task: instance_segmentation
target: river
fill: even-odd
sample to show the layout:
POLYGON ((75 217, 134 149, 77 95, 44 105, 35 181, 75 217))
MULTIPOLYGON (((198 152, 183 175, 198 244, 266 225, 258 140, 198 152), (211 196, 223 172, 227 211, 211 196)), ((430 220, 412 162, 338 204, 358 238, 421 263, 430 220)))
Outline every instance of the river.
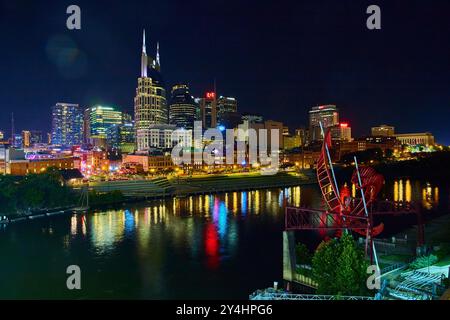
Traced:
MULTIPOLYGON (((282 279, 282 234, 284 222, 283 205, 285 196, 289 204, 320 208, 321 200, 317 186, 303 186, 283 189, 261 190, 229 193, 152 201, 124 206, 118 209, 91 212, 85 215, 60 216, 0 227, 0 299, 118 299, 247 299, 249 294, 258 289, 265 288, 282 279), (81 270, 81 290, 67 290, 66 285, 66 268, 70 265, 78 265, 81 270)), ((450 194, 447 188, 406 180, 399 180, 386 186, 381 196, 395 200, 418 200, 428 209, 436 208, 440 211, 448 210, 450 194)))

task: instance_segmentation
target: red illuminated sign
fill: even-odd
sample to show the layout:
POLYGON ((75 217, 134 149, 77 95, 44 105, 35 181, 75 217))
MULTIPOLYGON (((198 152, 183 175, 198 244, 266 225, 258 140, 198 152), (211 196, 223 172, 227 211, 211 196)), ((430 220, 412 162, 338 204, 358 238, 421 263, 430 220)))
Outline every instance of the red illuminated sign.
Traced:
POLYGON ((215 92, 207 92, 206 94, 206 98, 209 99, 214 99, 215 97, 215 92))
POLYGON ((345 128, 349 127, 348 126, 348 123, 342 123, 341 122, 340 127, 345 128))

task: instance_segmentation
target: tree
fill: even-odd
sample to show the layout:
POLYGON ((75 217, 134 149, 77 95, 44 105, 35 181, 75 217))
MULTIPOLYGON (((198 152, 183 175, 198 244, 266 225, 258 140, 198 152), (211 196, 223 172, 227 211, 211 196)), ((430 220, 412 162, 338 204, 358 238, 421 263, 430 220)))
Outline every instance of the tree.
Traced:
POLYGON ((327 242, 322 242, 317 249, 312 260, 312 271, 314 280, 318 283, 317 293, 331 295, 360 295, 366 293, 367 263, 362 249, 358 247, 350 234, 344 234, 340 240, 334 239, 327 242))
POLYGON ((368 263, 365 261, 362 249, 358 248, 356 243, 350 234, 345 234, 341 237, 339 245, 341 254, 338 258, 336 266, 337 266, 336 283, 339 295, 358 295, 362 294, 366 291, 365 289, 367 274, 366 274, 368 263))
POLYGON ((303 265, 307 265, 311 264, 311 259, 312 259, 308 249, 305 244, 299 243, 298 243, 296 247, 296 259, 298 264, 303 265))
POLYGON ((338 241, 335 238, 326 242, 324 241, 319 245, 313 257, 312 262, 312 267, 313 279, 317 282, 318 286, 317 290, 317 294, 333 294, 337 293, 337 289, 335 281, 336 277, 337 268, 336 267, 336 262, 340 254, 339 250, 340 250, 338 241))

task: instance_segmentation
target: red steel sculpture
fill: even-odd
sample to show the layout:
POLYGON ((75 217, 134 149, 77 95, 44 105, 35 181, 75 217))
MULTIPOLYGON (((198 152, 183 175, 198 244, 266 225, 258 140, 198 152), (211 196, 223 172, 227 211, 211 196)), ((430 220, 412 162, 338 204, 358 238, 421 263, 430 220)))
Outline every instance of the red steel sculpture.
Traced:
MULTIPOLYGON (((332 146, 331 142, 330 129, 325 134, 320 156, 317 162, 317 179, 325 205, 325 210, 321 210, 287 206, 285 210, 285 227, 287 231, 304 230, 317 230, 322 233, 331 230, 337 230, 339 235, 344 230, 356 232, 366 237, 366 254, 370 254, 372 259, 374 253, 373 238, 380 234, 384 228, 384 223, 373 226, 373 216, 385 214, 394 215, 416 213, 420 217, 418 207, 413 203, 385 201, 378 201, 377 196, 384 184, 384 177, 369 166, 358 168, 356 157, 355 160, 356 168, 352 176, 351 181, 356 187, 361 197, 351 197, 349 190, 344 188, 341 195, 338 188, 329 151, 332 146)), ((419 236, 419 242, 423 242, 423 236, 419 236)))

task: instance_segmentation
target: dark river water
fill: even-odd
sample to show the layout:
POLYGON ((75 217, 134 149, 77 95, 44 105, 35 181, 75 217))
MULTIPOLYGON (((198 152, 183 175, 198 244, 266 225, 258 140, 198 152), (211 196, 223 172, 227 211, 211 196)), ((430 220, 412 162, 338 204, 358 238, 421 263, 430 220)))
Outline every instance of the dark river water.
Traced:
MULTIPOLYGON (((282 234, 284 223, 284 197, 289 204, 320 208, 321 204, 318 187, 314 186, 291 187, 293 188, 237 192, 155 201, 129 205, 119 209, 91 212, 85 215, 61 216, 0 227, 0 299, 44 298, 157 299, 248 299, 248 295, 257 289, 265 288, 282 279, 282 234), (81 270, 81 290, 68 290, 66 286, 66 268, 70 265, 78 265, 81 270)), ((450 196, 448 189, 420 182, 400 180, 384 188, 383 197, 399 200, 417 200, 429 209, 447 210, 450 196)), ((313 238, 318 235, 302 235, 313 238)))

